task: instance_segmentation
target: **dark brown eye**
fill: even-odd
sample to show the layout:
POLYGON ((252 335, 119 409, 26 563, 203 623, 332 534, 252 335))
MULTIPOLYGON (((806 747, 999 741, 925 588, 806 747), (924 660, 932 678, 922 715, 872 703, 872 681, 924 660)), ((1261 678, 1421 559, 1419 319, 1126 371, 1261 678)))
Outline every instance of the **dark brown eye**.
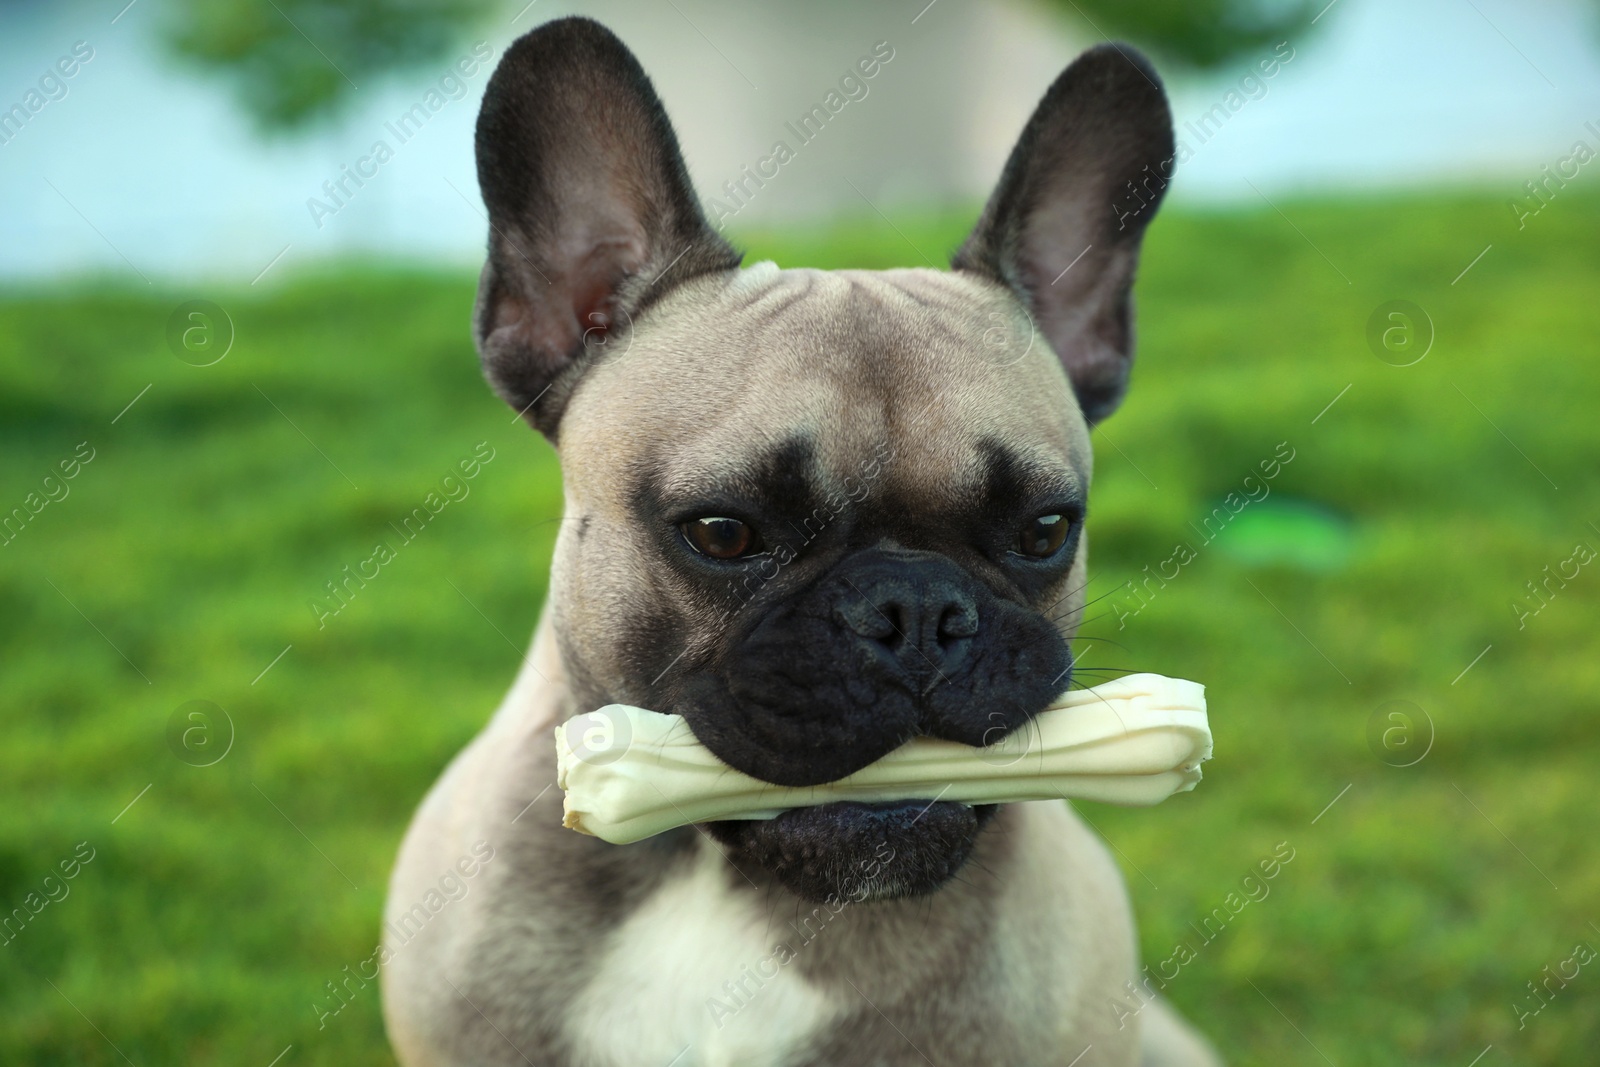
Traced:
POLYGON ((759 539, 753 527, 739 520, 725 517, 704 517, 681 524, 680 529, 691 547, 701 554, 717 560, 731 560, 752 554, 759 549, 759 539))
POLYGON ((1038 517, 1024 524, 1020 530, 1016 551, 1021 555, 1033 558, 1046 558, 1058 552, 1065 542, 1070 525, 1069 519, 1060 514, 1051 514, 1038 517))

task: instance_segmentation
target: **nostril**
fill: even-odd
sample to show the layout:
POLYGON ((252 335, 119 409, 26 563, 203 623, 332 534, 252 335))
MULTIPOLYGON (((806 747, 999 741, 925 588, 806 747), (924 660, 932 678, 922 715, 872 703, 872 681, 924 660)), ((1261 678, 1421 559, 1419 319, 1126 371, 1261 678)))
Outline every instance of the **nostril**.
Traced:
POLYGON ((850 630, 867 640, 879 642, 892 649, 901 642, 904 630, 898 607, 892 603, 886 604, 877 604, 865 599, 860 599, 836 609, 839 618, 850 630))
POLYGON ((907 641, 907 616, 902 606, 894 602, 867 606, 871 617, 870 625, 853 627, 859 635, 881 645, 892 654, 897 654, 907 641))
POLYGON ((880 581, 860 586, 849 582, 848 595, 842 596, 833 610, 840 623, 913 674, 938 674, 964 658, 981 625, 975 600, 955 583, 946 581, 880 581))
POLYGON ((909 631, 907 613, 903 605, 892 602, 885 605, 881 608, 890 628, 888 633, 879 638, 892 649, 897 647, 904 642, 909 631))
POLYGON ((936 634, 942 646, 957 640, 975 636, 978 630, 978 617, 975 607, 969 603, 948 604, 940 615, 936 634))

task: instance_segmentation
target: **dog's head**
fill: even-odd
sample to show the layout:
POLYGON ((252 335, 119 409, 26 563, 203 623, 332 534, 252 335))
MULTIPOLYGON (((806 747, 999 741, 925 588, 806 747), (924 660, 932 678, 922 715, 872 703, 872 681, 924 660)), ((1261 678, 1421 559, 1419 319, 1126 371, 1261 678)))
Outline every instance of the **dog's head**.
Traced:
MULTIPOLYGON (((559 445, 567 509, 556 552, 550 595, 563 658, 579 710, 617 701, 682 714, 700 740, 729 765, 775 784, 812 785, 848 776, 919 733, 982 746, 1021 728, 1068 684, 1085 580, 1084 519, 1092 470, 1088 428, 1116 408, 1127 383, 1132 351, 1130 292, 1141 236, 1163 194, 1173 155, 1170 113, 1154 72, 1129 48, 1103 45, 1078 58, 1052 85, 1025 129, 976 227, 946 271, 829 272, 751 267, 705 222, 661 102, 632 54, 598 23, 569 18, 531 32, 508 50, 488 87, 477 129, 478 174, 492 224, 474 326, 486 374, 501 396, 559 445)), ((764 822, 725 822, 711 827, 724 844, 806 897, 901 895, 935 890, 962 865, 990 811, 929 798, 901 805, 823 805, 764 822)))

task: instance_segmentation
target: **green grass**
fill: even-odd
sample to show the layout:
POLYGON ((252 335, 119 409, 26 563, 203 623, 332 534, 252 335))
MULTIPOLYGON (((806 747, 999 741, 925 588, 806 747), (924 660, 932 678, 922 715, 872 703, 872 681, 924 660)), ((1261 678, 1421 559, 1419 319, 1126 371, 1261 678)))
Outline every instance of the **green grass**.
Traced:
MULTIPOLYGON (((1218 753, 1200 790, 1149 812, 1083 807, 1121 854, 1151 963, 1186 938, 1194 954, 1165 991, 1240 1064, 1328 1061, 1463 1067, 1492 1042, 1484 1063, 1588 1064, 1600 1040, 1600 966, 1589 965, 1520 1031, 1512 1006, 1581 940, 1600 947, 1600 867, 1595 849, 1600 565, 1587 565, 1520 629, 1511 603, 1580 542, 1600 549, 1600 368, 1593 355, 1600 318, 1600 200, 1562 199, 1518 233, 1498 197, 1281 203, 1294 225, 1272 210, 1168 214, 1153 230, 1143 262, 1140 359, 1128 405, 1096 434, 1099 460, 1090 519, 1095 606, 1086 663, 1192 677, 1208 684, 1218 753), (1438 331, 1428 357, 1403 369, 1378 361, 1365 342, 1368 314, 1392 298, 1422 304, 1438 331), (1388 767, 1368 744, 1369 718, 1395 699, 1423 708, 1437 736, 1412 767, 1388 767), (1196 525, 1284 441, 1295 451, 1259 503, 1205 545, 1196 525), (1295 856, 1209 944, 1193 931, 1283 841, 1295 856), (1141 604, 1129 586, 1183 542, 1195 556, 1141 604)), ((123 1064, 223 1064, 334 1064, 389 1064, 374 986, 319 1031, 323 984, 372 953, 387 871, 410 811, 451 754, 479 727, 510 681, 541 602, 561 498, 554 455, 487 392, 466 336, 473 279, 403 274, 361 265, 295 278, 281 290, 139 291, 118 283, 12 292, 0 304, 0 510, 18 505, 84 440, 96 456, 0 553, 0 655, 6 744, 0 752, 0 909, 18 907, 83 840, 95 851, 69 887, 0 949, 0 1063, 123 1064), (323 629, 308 605, 482 443, 495 459, 323 629), (228 358, 202 369, 177 361, 163 339, 170 310, 196 296, 225 305, 238 333, 228 358), (188 766, 168 745, 169 717, 192 699, 226 708, 236 736, 215 766, 188 766)), ((940 259, 962 236, 958 221, 909 219, 793 234, 746 234, 753 261, 870 268, 940 259)))

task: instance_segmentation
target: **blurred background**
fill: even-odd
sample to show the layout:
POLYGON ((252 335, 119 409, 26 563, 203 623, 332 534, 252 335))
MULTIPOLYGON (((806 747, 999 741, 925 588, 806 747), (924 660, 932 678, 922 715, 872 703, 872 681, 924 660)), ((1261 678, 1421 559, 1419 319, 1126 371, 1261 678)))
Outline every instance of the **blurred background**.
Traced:
POLYGON ((538 23, 573 12, 600 18, 636 50, 669 108, 709 214, 755 260, 824 267, 942 264, 964 235, 1037 97, 1077 51, 1111 36, 1152 54, 1172 93, 1181 165, 1142 259, 1139 359, 1128 403, 1099 430, 1090 531, 1096 607, 1076 649, 1088 665, 1191 677, 1208 684, 1217 754, 1199 791, 1146 812, 1081 805, 1123 864, 1156 983, 1238 1063, 1591 1064, 1600 1041, 1600 858, 1594 849, 1600 580, 1600 301, 1600 4, 1551 0, 1202 0, 899 0, 875 5, 553 0, 141 0, 0 4, 0 1064, 389 1064, 375 983, 345 980, 376 946, 385 880, 411 809, 509 686, 539 609, 562 498, 555 454, 492 397, 478 375, 467 322, 485 231, 470 142, 478 99, 505 46, 538 23), (495 458, 377 577, 338 599, 330 592, 458 463, 487 446, 495 458), (826 104, 848 67, 877 48, 893 57, 842 106, 826 104), (795 156, 752 195, 729 188, 782 140, 795 156), (810 140, 789 129, 817 104, 838 109, 810 140), (1289 853, 1273 879, 1246 879, 1289 853))

